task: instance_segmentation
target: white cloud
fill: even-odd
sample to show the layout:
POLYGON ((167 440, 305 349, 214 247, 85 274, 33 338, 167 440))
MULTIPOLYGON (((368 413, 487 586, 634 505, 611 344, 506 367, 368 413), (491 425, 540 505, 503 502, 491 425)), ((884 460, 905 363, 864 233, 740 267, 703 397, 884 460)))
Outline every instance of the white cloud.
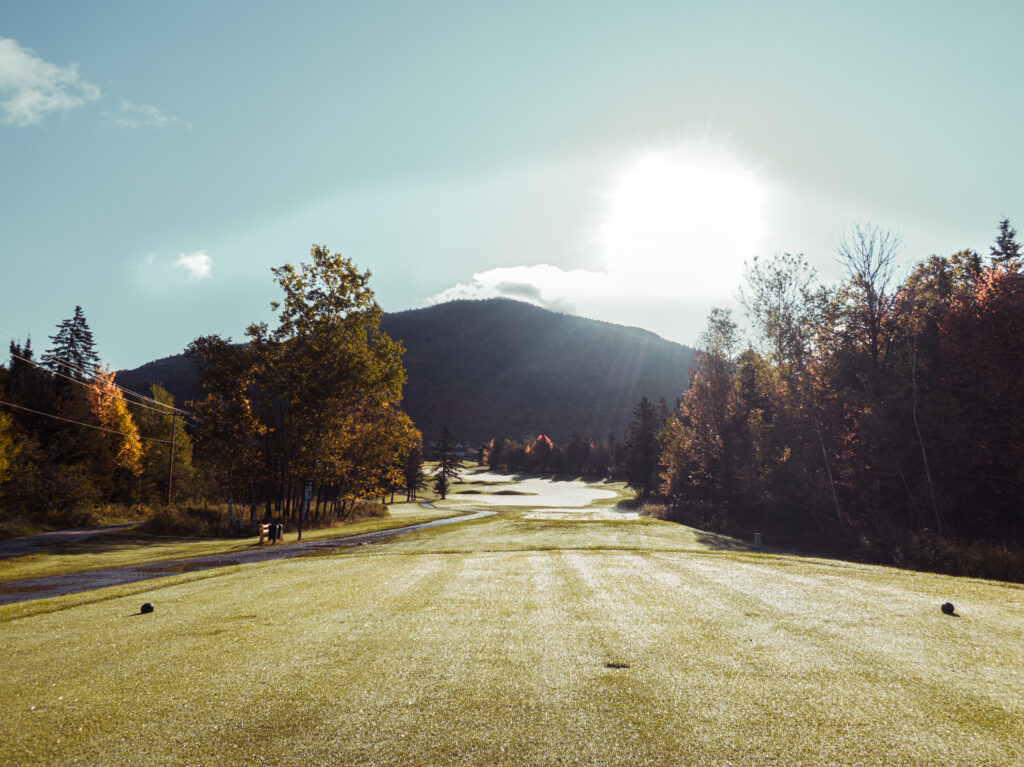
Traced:
POLYGON ((453 300, 503 297, 512 298, 556 311, 572 314, 576 313, 576 303, 581 298, 605 294, 614 289, 608 274, 579 270, 564 270, 558 267, 545 264, 533 266, 521 266, 498 268, 475 274, 469 282, 458 284, 427 299, 429 305, 453 300))
POLYGON ((178 124, 191 130, 191 124, 179 118, 169 116, 153 105, 139 105, 126 100, 121 100, 119 112, 103 112, 106 119, 112 126, 129 129, 152 128, 164 128, 172 124, 178 124))
POLYGON ((51 113, 68 111, 100 97, 100 89, 81 78, 76 64, 63 67, 44 61, 31 49, 23 47, 14 39, 0 37, 0 124, 13 125, 21 127, 37 124, 51 113))
POLYGON ((194 252, 181 254, 175 263, 176 267, 184 272, 187 281, 192 282, 198 282, 212 277, 211 269, 212 265, 212 259, 208 256, 206 252, 201 250, 194 252))

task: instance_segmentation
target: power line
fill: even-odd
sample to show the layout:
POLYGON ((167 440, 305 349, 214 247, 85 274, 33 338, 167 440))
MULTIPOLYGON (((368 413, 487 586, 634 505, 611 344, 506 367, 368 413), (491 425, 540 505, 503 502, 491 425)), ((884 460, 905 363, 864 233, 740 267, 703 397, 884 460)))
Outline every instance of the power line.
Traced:
MULTIPOLYGON (((163 416, 173 415, 171 411, 180 413, 184 416, 182 420, 189 425, 199 429, 198 423, 187 418, 192 415, 186 411, 180 410, 151 397, 142 397, 156 403, 161 408, 155 408, 143 402, 138 402, 125 397, 123 401, 127 404, 134 404, 135 407, 153 411, 163 416)), ((52 371, 45 366, 40 364, 35 360, 10 351, 11 356, 53 375, 70 381, 103 394, 103 390, 94 384, 64 374, 57 371, 52 371)), ((123 393, 127 392, 136 396, 142 396, 115 383, 114 386, 123 393)))
MULTIPOLYGON (((187 411, 161 402, 153 398, 133 391, 115 382, 111 384, 123 393, 137 397, 142 400, 153 403, 167 410, 177 412, 187 416, 191 414, 187 411)), ((95 374, 75 365, 64 359, 55 356, 49 355, 51 359, 63 364, 71 370, 85 376, 91 376, 95 374)))
MULTIPOLYGON (((104 393, 102 389, 94 384, 69 376, 58 371, 52 370, 43 365, 32 360, 13 353, 9 355, 14 358, 33 365, 52 374, 91 389, 100 393, 104 393)), ((160 410, 140 402, 125 399, 126 404, 131 404, 146 408, 160 413, 163 415, 170 415, 171 413, 165 410, 160 410)))
POLYGON ((154 438, 150 438, 110 429, 58 416, 0 400, 0 405, 4 405, 46 417, 61 421, 118 435, 125 437, 130 437, 134 436, 141 440, 167 444, 170 444, 171 440, 163 440, 154 438))
MULTIPOLYGON (((161 402, 157 400, 129 389, 114 382, 112 385, 124 394, 129 394, 138 398, 155 404, 170 411, 175 411, 184 415, 194 417, 190 412, 161 402)), ((32 360, 17 355, 12 352, 11 356, 40 368, 78 383, 85 383, 77 379, 63 375, 58 372, 32 360)), ((92 377, 93 373, 75 365, 67 360, 50 355, 50 359, 60 362, 69 369, 82 375, 92 377)), ((2 332, 13 340, 18 340, 10 332, 0 328, 0 332, 2 332)), ((140 402, 131 402, 144 407, 148 407, 140 402)), ((163 414, 169 414, 165 410, 163 414)))

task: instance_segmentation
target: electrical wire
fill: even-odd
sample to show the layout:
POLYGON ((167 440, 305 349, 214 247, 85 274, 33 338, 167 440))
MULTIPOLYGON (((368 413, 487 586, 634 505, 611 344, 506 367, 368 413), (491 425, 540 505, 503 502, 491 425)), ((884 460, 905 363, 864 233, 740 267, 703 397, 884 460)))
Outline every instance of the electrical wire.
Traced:
POLYGON ((130 437, 134 436, 141 440, 166 444, 171 444, 171 440, 165 440, 141 436, 89 424, 36 410, 30 408, 0 400, 0 405, 4 405, 35 414, 61 421, 118 435, 125 437, 130 437))
MULTIPOLYGON (((154 402, 162 408, 153 407, 142 402, 137 402, 127 398, 122 398, 126 404, 144 408, 158 413, 163 416, 174 415, 173 411, 183 414, 182 421, 194 428, 199 429, 198 422, 191 413, 159 402, 150 398, 144 399, 154 402)), ((10 356, 39 368, 47 372, 86 387, 103 394, 103 390, 95 385, 50 369, 39 363, 11 352, 10 356)), ((123 392, 128 391, 133 394, 130 390, 125 390, 115 384, 113 385, 123 392)))
MULTIPOLYGON (((194 416, 188 411, 162 403, 152 398, 126 388, 115 382, 112 384, 124 394, 128 394, 160 406, 165 409, 164 414, 169 410, 175 411, 185 416, 194 416)), ((50 355, 50 359, 63 364, 70 370, 91 378, 94 374, 90 371, 85 370, 64 359, 50 355)), ((53 371, 48 367, 37 362, 17 355, 12 352, 11 356, 19 359, 47 371, 60 375, 57 371, 53 371)), ((14 340, 18 340, 10 332, 0 328, 0 331, 14 340)), ((78 379, 62 376, 78 383, 84 383, 78 379)), ((140 402, 135 404, 145 406, 140 402)))
MULTIPOLYGON (((13 353, 9 355, 14 358, 33 365, 54 375, 86 387, 100 393, 104 393, 103 389, 89 382, 78 379, 50 369, 43 365, 32 360, 13 353)), ((125 403, 148 409, 159 413, 163 415, 170 415, 170 411, 157 408, 141 402, 136 402, 128 399, 124 399, 125 403)))

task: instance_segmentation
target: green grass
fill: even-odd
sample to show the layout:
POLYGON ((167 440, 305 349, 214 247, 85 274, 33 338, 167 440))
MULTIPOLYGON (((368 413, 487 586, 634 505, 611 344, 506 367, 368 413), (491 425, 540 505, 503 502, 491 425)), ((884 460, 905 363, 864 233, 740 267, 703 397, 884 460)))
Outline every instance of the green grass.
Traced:
POLYGON ((81 595, 33 603, 36 615, 19 605, 0 609, 5 651, 0 666, 0 764, 157 764, 754 765, 1024 765, 1024 590, 1008 584, 745 551, 733 542, 654 520, 581 522, 532 520, 513 510, 485 520, 426 530, 354 551, 238 567, 81 595), (960 618, 943 616, 938 605, 947 599, 959 606, 960 618), (157 605, 152 615, 135 615, 144 600, 157 605))
MULTIPOLYGON (((259 537, 222 539, 205 539, 148 535, 132 529, 108 533, 76 543, 60 545, 47 550, 0 560, 0 584, 19 580, 124 566, 136 565, 189 557, 249 550, 259 547, 259 537)), ((425 509, 415 504, 396 504, 390 507, 391 517, 365 519, 338 527, 304 530, 303 541, 373 532, 422 523, 454 515, 453 510, 425 509)), ((283 546, 295 540, 297 533, 285 533, 283 546)))

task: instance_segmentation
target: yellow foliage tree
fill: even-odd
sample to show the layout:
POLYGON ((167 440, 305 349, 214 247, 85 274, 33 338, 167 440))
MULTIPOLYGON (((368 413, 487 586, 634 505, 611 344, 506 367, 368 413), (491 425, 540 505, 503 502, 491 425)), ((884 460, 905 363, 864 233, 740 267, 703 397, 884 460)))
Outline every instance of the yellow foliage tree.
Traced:
POLYGON ((121 393, 114 382, 115 373, 107 368, 97 371, 92 387, 88 392, 89 405, 93 416, 101 427, 107 430, 103 437, 116 446, 115 462, 118 467, 126 470, 133 474, 138 474, 141 470, 142 446, 138 431, 121 393))

